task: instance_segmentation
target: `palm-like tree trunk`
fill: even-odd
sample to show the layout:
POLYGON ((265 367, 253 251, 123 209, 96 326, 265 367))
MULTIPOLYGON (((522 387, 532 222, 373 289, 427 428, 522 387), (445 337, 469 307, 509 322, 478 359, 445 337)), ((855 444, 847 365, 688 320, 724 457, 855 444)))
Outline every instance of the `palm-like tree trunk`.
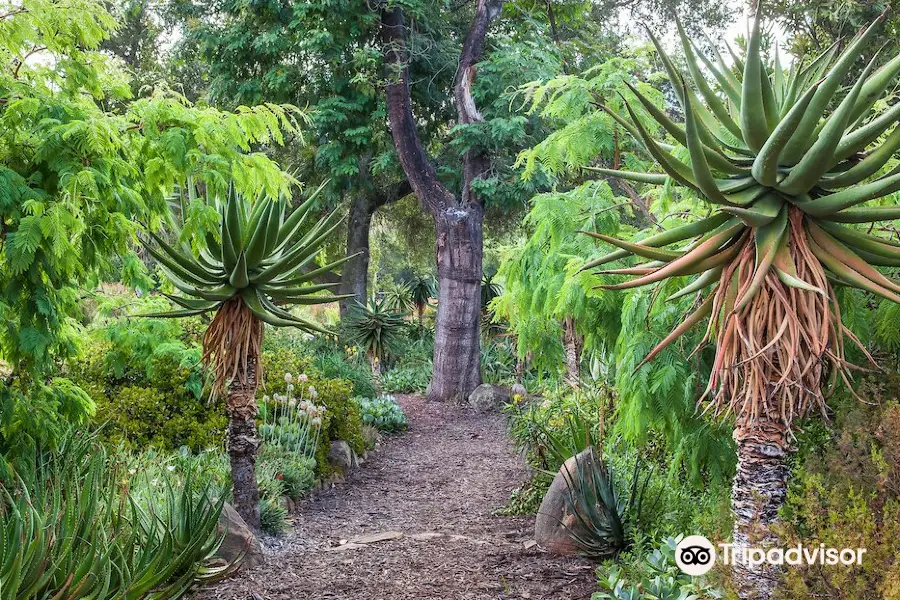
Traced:
POLYGON ((567 378, 571 386, 575 388, 579 387, 580 377, 580 371, 581 349, 582 340, 576 330, 574 318, 570 316, 566 316, 564 323, 564 343, 566 356, 567 378))
MULTIPOLYGON (((734 550, 738 555, 748 548, 766 548, 779 546, 779 539, 771 527, 778 521, 778 512, 786 499, 789 471, 786 461, 789 450, 788 436, 784 425, 776 421, 763 417, 751 422, 745 417, 739 416, 735 425, 734 438, 737 444, 738 464, 732 491, 732 506, 735 519, 733 535, 734 550)), ((741 564, 735 564, 733 574, 741 600, 760 600, 773 598, 782 570, 776 566, 764 564, 752 570, 741 564)))
POLYGON ((373 354, 369 358, 372 372, 373 384, 376 390, 376 395, 380 398, 382 390, 382 375, 381 362, 377 356, 373 354))
POLYGON ((255 420, 258 410, 255 398, 258 385, 258 367, 259 357, 254 349, 247 356, 245 377, 243 383, 236 378, 230 385, 226 401, 227 410, 230 418, 228 433, 228 450, 230 459, 234 501, 234 507, 250 527, 256 529, 260 528, 259 493, 256 477, 256 463, 258 451, 261 441, 257 434, 255 420))

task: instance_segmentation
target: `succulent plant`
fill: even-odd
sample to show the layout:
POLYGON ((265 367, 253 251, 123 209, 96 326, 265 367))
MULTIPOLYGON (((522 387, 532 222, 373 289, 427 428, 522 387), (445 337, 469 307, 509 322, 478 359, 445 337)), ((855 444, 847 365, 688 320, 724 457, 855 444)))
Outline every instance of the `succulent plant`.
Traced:
POLYGON ((223 201, 213 200, 221 216, 221 227, 218 238, 211 234, 206 236, 207 249, 195 258, 187 248, 175 248, 154 234, 150 234, 157 245, 145 244, 175 287, 192 298, 168 296, 183 309, 164 316, 189 316, 217 310, 231 300, 240 297, 254 316, 269 325, 297 327, 306 330, 324 332, 320 327, 285 310, 282 305, 308 305, 332 302, 342 298, 337 296, 323 296, 316 293, 338 286, 334 284, 309 285, 316 278, 346 262, 350 257, 340 259, 325 266, 309 269, 323 245, 339 225, 340 218, 337 212, 322 217, 311 228, 306 225, 317 195, 318 190, 286 217, 287 202, 264 197, 252 205, 234 191, 223 201))
MULTIPOLYGON (((337 211, 322 217, 310 227, 308 222, 319 189, 287 216, 287 202, 264 197, 251 205, 246 199, 232 191, 225 200, 211 199, 221 215, 219 236, 208 234, 205 240, 207 247, 196 258, 187 247, 173 247, 155 234, 149 233, 155 244, 145 243, 146 247, 173 285, 186 296, 166 295, 182 309, 153 315, 160 317, 184 317, 215 311, 217 315, 204 340, 204 357, 207 362, 214 356, 226 357, 226 328, 216 326, 218 322, 235 324, 247 319, 248 313, 263 323, 278 327, 294 327, 305 331, 327 333, 323 328, 290 312, 286 307, 293 305, 312 305, 333 302, 349 296, 323 295, 319 293, 334 288, 339 284, 312 284, 313 280, 346 262, 350 257, 342 258, 321 267, 310 268, 323 246, 339 225, 340 218, 337 211)), ((231 378, 239 374, 239 361, 215 361, 215 373, 219 390, 231 378)), ((253 328, 243 328, 248 336, 253 328)))
MULTIPOLYGON (((695 295, 694 310, 641 362, 641 366, 691 328, 706 320, 706 333, 697 349, 714 339, 716 351, 708 386, 700 399, 712 396, 711 406, 719 416, 734 412, 738 463, 732 491, 735 549, 779 544, 773 525, 787 493, 792 422, 815 407, 825 412, 825 395, 842 378, 849 386, 852 366, 844 354, 848 340, 873 360, 854 334, 842 324, 837 286, 851 286, 900 303, 900 284, 876 268, 900 265, 900 244, 854 226, 900 218, 900 206, 862 206, 900 190, 900 169, 889 164, 900 144, 900 103, 873 115, 876 103, 900 72, 900 55, 875 70, 877 57, 871 57, 850 87, 843 87, 879 21, 862 31, 839 53, 837 44, 809 62, 797 61, 785 71, 776 52, 771 69, 762 59, 759 6, 744 58, 732 53, 734 69, 717 54, 711 59, 689 40, 676 19, 689 72, 679 72, 656 38, 652 37, 686 117, 679 125, 631 85, 634 98, 662 129, 687 150, 690 165, 677 158, 672 147, 654 140, 627 98, 625 104, 630 120, 604 109, 639 141, 663 170, 664 175, 595 169, 607 175, 650 184, 673 182, 690 190, 712 209, 707 218, 630 242, 599 234, 591 234, 619 249, 585 266, 592 269, 632 254, 647 262, 600 272, 634 277, 607 289, 634 288, 681 276, 696 276, 670 298, 695 295), (704 78, 704 71, 712 74, 720 91, 704 78)), ((735 565, 733 578, 741 598, 771 598, 780 573, 776 564, 750 568, 735 565)))
POLYGON ((637 266, 600 272, 636 276, 609 289, 629 289, 680 276, 697 276, 671 298, 698 293, 697 308, 645 358, 645 363, 693 326, 710 317, 704 342, 716 336, 717 354, 707 393, 714 393, 721 411, 734 408, 752 418, 770 414, 787 426, 812 405, 824 406, 821 378, 849 378, 844 351, 845 339, 857 340, 842 324, 833 287, 841 285, 856 287, 900 303, 900 285, 875 267, 900 265, 900 244, 857 229, 853 225, 900 218, 900 206, 861 206, 900 190, 900 166, 884 171, 900 144, 900 127, 888 132, 900 119, 900 103, 874 115, 873 108, 900 71, 900 55, 876 70, 873 56, 851 86, 842 88, 878 22, 861 31, 840 55, 835 45, 810 62, 796 61, 785 71, 777 53, 770 69, 760 57, 760 15, 758 10, 744 58, 733 55, 733 67, 716 52, 711 60, 690 41, 676 19, 689 71, 682 74, 651 34, 685 116, 684 124, 676 123, 636 88, 629 85, 635 99, 673 139, 688 150, 690 165, 675 157, 672 146, 656 141, 637 117, 633 100, 624 102, 631 121, 604 109, 639 141, 665 172, 661 174, 592 169, 608 175, 652 185, 672 181, 691 190, 712 207, 711 215, 695 222, 630 242, 599 234, 592 235, 620 249, 584 266, 591 269, 633 254, 647 261, 637 266), (705 79, 702 68, 713 75, 721 94, 705 79))
POLYGON ((314 278, 350 260, 346 257, 317 268, 310 268, 325 243, 338 226, 339 218, 335 212, 325 216, 309 227, 307 222, 316 196, 315 192, 287 217, 286 202, 263 197, 251 205, 246 199, 232 191, 224 200, 210 199, 221 214, 220 236, 206 235, 206 248, 195 258, 187 248, 175 248, 151 233, 156 245, 144 244, 175 287, 189 297, 167 296, 183 310, 153 315, 159 317, 181 317, 216 311, 203 339, 203 364, 212 371, 212 391, 215 396, 228 388, 226 407, 230 418, 228 447, 231 460, 235 507, 249 525, 257 528, 260 523, 259 493, 256 482, 255 467, 258 443, 255 421, 258 408, 255 399, 257 386, 262 376, 260 360, 264 324, 325 332, 321 327, 289 312, 284 306, 329 303, 348 296, 319 295, 338 284, 312 284, 314 278))

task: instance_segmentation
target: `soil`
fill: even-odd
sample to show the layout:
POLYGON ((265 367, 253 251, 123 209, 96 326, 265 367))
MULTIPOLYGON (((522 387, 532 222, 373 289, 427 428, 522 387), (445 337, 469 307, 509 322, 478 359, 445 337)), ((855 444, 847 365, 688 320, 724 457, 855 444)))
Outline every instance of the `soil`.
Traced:
POLYGON ((474 414, 462 407, 428 402, 417 396, 398 397, 410 420, 406 434, 387 438, 363 466, 350 474, 346 481, 316 494, 299 506, 291 534, 264 541, 266 564, 200 592, 200 599, 419 600, 588 600, 596 587, 592 565, 580 559, 555 557, 540 550, 533 543, 534 516, 512 517, 494 515, 507 502, 510 492, 527 479, 527 470, 505 435, 503 419, 497 415, 474 414))

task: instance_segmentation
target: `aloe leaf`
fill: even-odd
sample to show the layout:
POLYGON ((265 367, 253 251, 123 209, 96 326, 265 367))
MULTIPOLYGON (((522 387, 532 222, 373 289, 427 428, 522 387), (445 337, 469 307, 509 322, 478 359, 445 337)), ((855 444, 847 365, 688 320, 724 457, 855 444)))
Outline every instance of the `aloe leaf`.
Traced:
POLYGON ((785 203, 783 199, 779 197, 778 193, 770 192, 764 196, 749 207, 723 207, 721 210, 726 213, 730 214, 739 218, 747 225, 751 227, 762 227, 772 222, 779 216, 785 203))
POLYGON ((635 182, 656 185, 664 185, 669 179, 668 175, 656 173, 648 173, 628 171, 584 166, 582 169, 608 176, 635 182))
POLYGON ((733 312, 740 313, 755 297, 771 268, 779 249, 784 242, 787 231, 787 207, 782 207, 777 218, 768 224, 758 227, 755 232, 756 265, 753 277, 749 284, 735 304, 733 312))
MULTIPOLYGON (((818 183, 821 178, 834 165, 833 156, 849 121, 849 116, 855 102, 861 90, 863 81, 867 74, 873 68, 877 55, 868 64, 859 79, 848 94, 828 119, 815 141, 809 149, 791 170, 787 177, 782 181, 778 183, 777 188, 793 195, 799 195, 807 192, 818 183)), ((786 146, 785 153, 790 150, 786 146)))
POLYGON ((763 72, 760 54, 760 29, 761 11, 758 10, 753 22, 744 68, 740 121, 742 135, 745 142, 750 149, 757 152, 763 147, 770 133, 763 97, 763 90, 762 77, 767 76, 763 72))
POLYGON ((810 88, 792 108, 776 127, 761 149, 754 162, 752 169, 753 177, 763 185, 773 187, 778 183, 779 165, 779 160, 781 153, 795 131, 803 117, 808 106, 817 90, 818 85, 810 88))
MULTIPOLYGON (((804 212, 815 217, 822 217, 829 216, 854 206, 892 193, 900 190, 900 174, 891 176, 876 180, 867 184, 863 184, 811 200, 803 203, 801 207, 804 212)), ((833 220, 839 220, 836 216, 833 220)))
POLYGON ((835 150, 834 161, 841 161, 857 153, 862 151, 870 144, 876 140, 890 127, 900 119, 900 103, 897 103, 864 125, 844 136, 835 150))
MULTIPOLYGON (((871 35, 884 18, 883 14, 871 25, 860 34, 856 38, 837 60, 820 86, 809 107, 807 112, 784 151, 784 159, 787 164, 794 164, 807 154, 808 150, 816 138, 813 134, 828 105, 851 69, 871 35)), ((847 120, 852 110, 852 105, 846 114, 847 120)), ((816 76, 814 81, 820 77, 816 76)))
POLYGON ((878 172, 894 155, 900 147, 900 127, 896 127, 886 140, 861 161, 846 171, 836 176, 824 178, 819 185, 826 189, 835 189, 857 184, 878 172))
POLYGON ((630 253, 643 258, 668 262, 682 256, 682 252, 664 250, 622 240, 602 234, 586 231, 580 232, 603 241, 627 251, 630 253))
POLYGON ((702 290, 718 282, 723 271, 723 267, 717 267, 707 270, 701 274, 693 281, 674 294, 668 297, 666 301, 671 301, 702 290))

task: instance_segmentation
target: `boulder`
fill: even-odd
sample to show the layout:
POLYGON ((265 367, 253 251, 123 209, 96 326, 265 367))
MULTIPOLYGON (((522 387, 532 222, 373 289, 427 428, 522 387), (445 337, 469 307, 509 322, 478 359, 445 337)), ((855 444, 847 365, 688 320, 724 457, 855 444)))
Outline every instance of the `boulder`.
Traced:
POLYGON ((508 391, 503 388, 489 384, 482 384, 475 389, 470 395, 468 399, 468 405, 478 413, 483 413, 499 411, 504 405, 510 402, 510 395, 508 391))
POLYGON ((524 385, 520 383, 516 383, 511 387, 510 392, 512 397, 519 396, 523 400, 527 399, 528 395, 527 389, 524 385))
POLYGON ((581 536, 588 533, 578 516, 572 512, 572 499, 570 495, 570 486, 577 486, 579 480, 578 471, 580 463, 582 469, 594 467, 598 459, 594 448, 588 448, 577 455, 569 458, 557 473, 541 504, 535 523, 535 540, 539 546, 552 553, 565 556, 574 556, 579 554, 579 547, 573 539, 573 534, 581 536))
POLYGON ((225 503, 219 521, 219 533, 225 532, 225 537, 220 547, 216 553, 216 557, 220 558, 230 564, 244 554, 242 568, 253 568, 264 564, 264 556, 259 542, 250 528, 232 505, 225 503))
POLYGON ((331 442, 330 450, 328 456, 328 461, 330 465, 344 472, 357 468, 359 465, 358 457, 346 440, 336 440, 331 442))

